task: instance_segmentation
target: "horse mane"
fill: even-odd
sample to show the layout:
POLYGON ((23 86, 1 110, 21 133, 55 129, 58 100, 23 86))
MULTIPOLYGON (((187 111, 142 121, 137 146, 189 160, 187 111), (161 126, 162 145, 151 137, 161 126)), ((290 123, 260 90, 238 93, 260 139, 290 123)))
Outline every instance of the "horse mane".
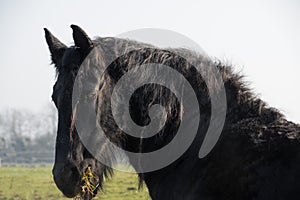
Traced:
MULTIPOLYGON (((225 127, 222 133, 229 134, 236 132, 249 134, 254 144, 262 145, 267 141, 275 141, 274 138, 283 137, 300 140, 299 131, 296 125, 286 120, 284 115, 280 113, 277 109, 270 107, 262 100, 249 88, 248 83, 244 80, 244 76, 238 73, 234 73, 232 65, 225 65, 220 61, 197 53, 185 48, 169 49, 163 49, 147 44, 125 39, 111 38, 99 38, 93 41, 95 48, 85 60, 83 63, 88 67, 84 70, 80 71, 74 75, 86 77, 89 82, 81 85, 86 95, 95 96, 95 104, 97 117, 101 118, 100 123, 103 130, 112 142, 125 149, 134 152, 146 152, 155 150, 150 144, 154 142, 157 146, 154 148, 160 148, 172 140, 181 121, 182 109, 178 103, 178 100, 163 88, 156 85, 149 85, 142 88, 139 93, 133 94, 133 109, 135 109, 136 119, 142 119, 139 123, 143 125, 148 115, 141 111, 156 103, 163 103, 167 108, 167 114, 168 118, 164 127, 157 135, 153 136, 149 139, 134 138, 126 135, 123 131, 119 129, 111 113, 111 109, 107 108, 111 106, 110 96, 115 85, 122 75, 132 69, 132 66, 150 63, 158 63, 169 66, 181 73, 191 84, 196 91, 199 102, 200 109, 204 111, 205 118, 209 118, 211 105, 208 90, 216 93, 220 92, 221 84, 224 84, 227 98, 227 111, 225 127), (209 81, 205 83, 201 76, 192 65, 200 66, 209 76, 209 81), (223 80, 219 82, 210 70, 209 66, 217 68, 223 80), (149 90, 153 91, 151 95, 147 94, 149 90), (191 63, 187 62, 184 58, 188 58, 191 63), (146 101, 146 104, 138 104, 146 101), (152 101, 147 100, 150 96, 152 101), (108 68, 104 71, 106 65, 108 68)), ((113 105, 121 108, 124 104, 121 95, 117 102, 113 105)), ((141 189, 145 174, 139 174, 139 187, 141 189)), ((104 152, 108 157, 115 158, 110 151, 102 148, 102 153, 104 152)), ((105 173, 106 178, 113 172, 108 166, 105 173)), ((141 75, 140 80, 145 79, 141 75)), ((127 119, 123 119, 125 124, 127 119)))

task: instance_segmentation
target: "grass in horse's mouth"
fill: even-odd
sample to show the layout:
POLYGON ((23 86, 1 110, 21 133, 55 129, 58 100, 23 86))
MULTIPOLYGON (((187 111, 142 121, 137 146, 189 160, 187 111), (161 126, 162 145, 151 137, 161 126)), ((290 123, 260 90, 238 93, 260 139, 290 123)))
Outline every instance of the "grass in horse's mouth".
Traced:
POLYGON ((76 200, 88 199, 86 198, 88 197, 93 197, 97 194, 95 193, 97 189, 99 184, 95 184, 95 178, 94 174, 93 174, 90 166, 89 165, 83 174, 81 178, 82 185, 81 188, 81 193, 73 199, 76 200))

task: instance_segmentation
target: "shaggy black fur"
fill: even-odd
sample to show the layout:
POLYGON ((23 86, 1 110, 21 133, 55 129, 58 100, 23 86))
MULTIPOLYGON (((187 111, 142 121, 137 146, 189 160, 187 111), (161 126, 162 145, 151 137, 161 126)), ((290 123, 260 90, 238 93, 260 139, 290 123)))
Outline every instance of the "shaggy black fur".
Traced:
MULTIPOLYGON (((72 25, 75 46, 67 48, 45 29, 47 42, 58 74, 52 97, 59 111, 59 118, 55 165, 53 171, 55 182, 65 195, 71 197, 79 193, 81 175, 88 165, 92 166, 93 171, 99 178, 94 181, 102 185, 103 177, 112 173, 111 169, 105 166, 95 159, 82 144, 75 129, 70 133, 72 111, 71 98, 74 81, 76 76, 88 77, 88 82, 81 86, 82 92, 77 98, 82 101, 88 96, 93 98, 99 123, 104 131, 111 141, 125 149, 134 152, 150 152, 160 148, 169 143, 176 134, 184 109, 171 91, 164 87, 156 84, 145 85, 137 90, 130 99, 130 113, 133 120, 139 125, 146 125, 150 122, 148 108, 155 104, 161 104, 166 108, 167 116, 166 122, 162 130, 156 135, 146 139, 136 138, 125 134, 117 127, 111 112, 111 93, 117 81, 128 71, 138 64, 157 63, 167 65, 181 73, 192 86, 197 96, 201 113, 201 118, 197 135, 189 149, 177 160, 165 168, 152 172, 139 174, 140 182, 144 181, 149 190, 151 198, 155 200, 204 199, 215 200, 236 199, 257 199, 261 200, 276 199, 298 199, 300 194, 300 152, 300 126, 286 120, 284 116, 277 110, 268 106, 248 89, 241 76, 232 72, 232 67, 225 65, 186 49, 160 49, 147 44, 116 38, 99 38, 92 41, 79 27, 72 25), (219 93, 221 83, 225 86, 227 101, 226 121, 221 136, 216 145, 209 155, 202 159, 198 159, 198 152, 208 127, 211 115, 211 104, 208 90, 219 93), (205 83, 203 79, 194 66, 202 66, 209 77, 209 81, 205 83), (223 83, 219 82, 210 70, 210 66, 216 67, 222 75, 223 83), (84 71, 78 71, 82 62, 87 63, 89 67, 84 71), (193 66, 179 55, 183 55, 193 61, 193 66), (109 65, 106 71, 102 70, 109 65)), ((116 155, 112 155, 103 145, 98 153, 113 163, 116 155)), ((123 98, 121 94, 115 106, 119 108, 122 117, 123 98)))

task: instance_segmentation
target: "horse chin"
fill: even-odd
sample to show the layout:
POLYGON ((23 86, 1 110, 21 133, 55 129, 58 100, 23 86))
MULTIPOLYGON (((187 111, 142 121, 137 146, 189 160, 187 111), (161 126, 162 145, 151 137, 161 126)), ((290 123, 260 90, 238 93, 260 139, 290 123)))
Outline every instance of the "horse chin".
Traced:
POLYGON ((58 187, 64 196, 68 198, 73 198, 79 195, 80 193, 80 184, 73 186, 68 186, 70 187, 66 190, 67 189, 61 189, 58 185, 58 187))
POLYGON ((86 193, 81 193, 80 195, 80 199, 87 200, 91 200, 94 196, 95 198, 96 194, 86 193))

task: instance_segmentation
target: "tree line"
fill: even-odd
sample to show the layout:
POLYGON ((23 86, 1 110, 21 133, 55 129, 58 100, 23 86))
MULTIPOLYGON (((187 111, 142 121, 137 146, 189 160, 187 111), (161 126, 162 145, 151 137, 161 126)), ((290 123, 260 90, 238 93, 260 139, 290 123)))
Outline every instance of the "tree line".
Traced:
POLYGON ((8 109, 0 111, 0 165, 18 165, 20 164, 25 165, 50 164, 54 162, 54 153, 57 124, 57 111, 52 105, 48 105, 38 112, 22 109, 8 109))

